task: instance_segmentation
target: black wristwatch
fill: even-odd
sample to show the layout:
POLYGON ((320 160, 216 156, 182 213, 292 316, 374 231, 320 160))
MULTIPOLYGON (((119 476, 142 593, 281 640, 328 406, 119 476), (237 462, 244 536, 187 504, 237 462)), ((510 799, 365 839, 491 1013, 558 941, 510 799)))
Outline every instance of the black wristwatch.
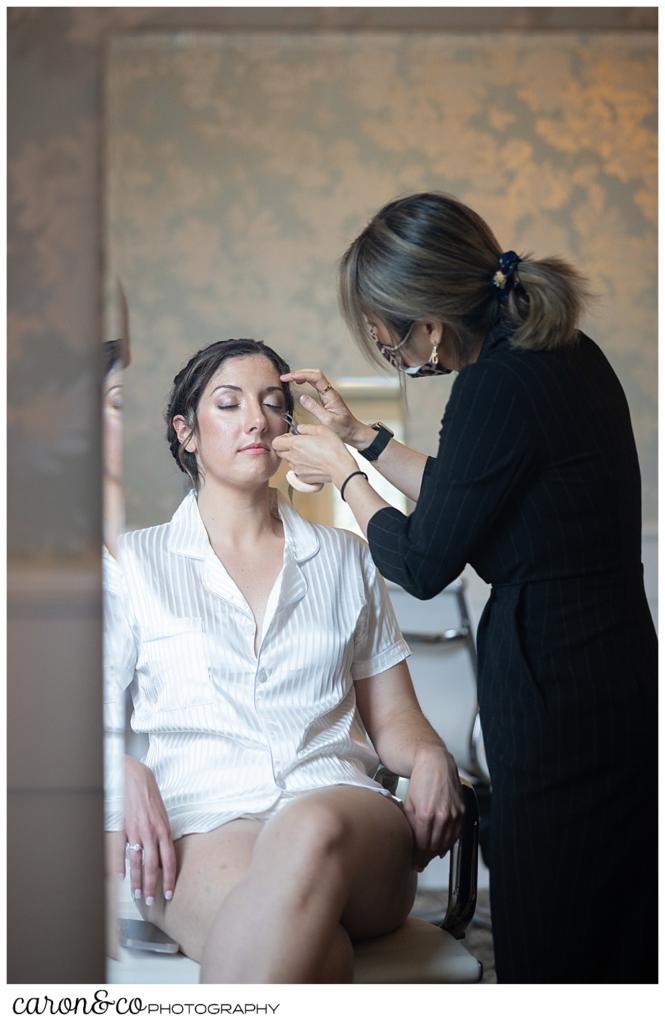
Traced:
POLYGON ((381 422, 371 424, 372 429, 378 430, 377 435, 373 441, 366 449, 359 451, 359 454, 369 461, 375 461, 383 451, 389 442, 395 436, 393 432, 381 422))

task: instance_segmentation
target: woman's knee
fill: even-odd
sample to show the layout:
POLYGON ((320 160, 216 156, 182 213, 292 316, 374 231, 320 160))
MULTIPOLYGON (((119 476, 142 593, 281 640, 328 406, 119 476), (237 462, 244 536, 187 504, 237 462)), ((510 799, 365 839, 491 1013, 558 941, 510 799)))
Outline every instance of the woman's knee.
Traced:
POLYGON ((341 808, 314 799, 308 800, 303 799, 284 809, 265 827, 254 849, 253 861, 267 856, 272 862, 283 853, 292 867, 306 867, 311 864, 317 867, 329 866, 342 859, 348 850, 351 837, 350 823, 341 808))

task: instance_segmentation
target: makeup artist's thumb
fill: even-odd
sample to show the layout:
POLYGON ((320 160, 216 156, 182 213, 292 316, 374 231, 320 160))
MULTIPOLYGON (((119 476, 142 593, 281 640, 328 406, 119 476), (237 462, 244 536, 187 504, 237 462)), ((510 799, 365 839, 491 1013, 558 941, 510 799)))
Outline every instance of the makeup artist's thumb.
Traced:
POLYGON ((321 427, 317 424, 298 423, 298 435, 317 435, 321 432, 321 427))

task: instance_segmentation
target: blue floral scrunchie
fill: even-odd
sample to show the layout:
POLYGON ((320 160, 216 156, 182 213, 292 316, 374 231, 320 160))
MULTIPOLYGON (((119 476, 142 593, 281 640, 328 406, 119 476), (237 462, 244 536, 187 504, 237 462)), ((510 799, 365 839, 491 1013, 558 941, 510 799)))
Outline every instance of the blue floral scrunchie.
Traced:
POLYGON ((516 252, 510 250, 502 254, 499 259, 499 268, 492 277, 492 283, 499 291, 499 299, 503 302, 507 301, 509 291, 514 282, 513 277, 515 271, 520 261, 519 257, 516 252))

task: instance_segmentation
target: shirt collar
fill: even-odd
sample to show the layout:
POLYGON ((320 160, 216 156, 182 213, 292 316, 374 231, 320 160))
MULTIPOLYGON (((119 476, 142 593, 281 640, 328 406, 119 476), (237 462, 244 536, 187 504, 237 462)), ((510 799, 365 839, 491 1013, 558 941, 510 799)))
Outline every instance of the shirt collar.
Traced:
POLYGON ((501 317, 498 321, 487 333, 484 338, 480 352, 478 356, 478 360, 483 359, 494 351, 508 342, 513 332, 513 326, 509 323, 505 317, 501 317))
MULTIPOLYGON (((201 560, 205 559, 211 550, 209 539, 198 509, 195 491, 191 489, 176 510, 169 524, 168 549, 173 553, 201 560)), ((285 548, 298 563, 306 561, 317 553, 320 545, 316 529, 296 511, 281 493, 277 492, 279 514, 283 524, 285 537, 285 548)))

